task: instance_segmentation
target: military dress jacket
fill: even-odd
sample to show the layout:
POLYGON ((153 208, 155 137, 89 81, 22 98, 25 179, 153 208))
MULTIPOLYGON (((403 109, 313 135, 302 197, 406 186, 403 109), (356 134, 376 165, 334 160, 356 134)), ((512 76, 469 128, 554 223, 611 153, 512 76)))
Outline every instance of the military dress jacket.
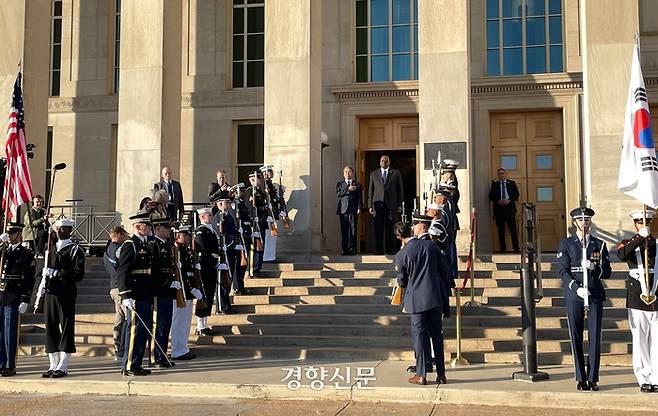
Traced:
MULTIPOLYGON (((564 295, 566 299, 574 299, 578 298, 576 292, 578 288, 583 286, 583 270, 581 265, 582 253, 582 244, 580 239, 576 236, 573 236, 561 239, 558 249, 557 258, 557 263, 560 276, 563 282, 564 295)), ((601 279, 608 279, 611 275, 611 269, 607 247, 603 241, 590 235, 586 251, 588 259, 592 261, 595 265, 594 270, 587 270, 588 280, 588 287, 590 294, 590 299, 596 299, 602 301, 606 300, 605 291, 601 279)))
POLYGON ((0 276, 0 306, 16 305, 22 302, 29 303, 35 282, 35 274, 36 274, 34 254, 31 250, 19 244, 10 248, 3 244, 0 248, 0 257, 4 256, 4 261, 2 273, 0 276))

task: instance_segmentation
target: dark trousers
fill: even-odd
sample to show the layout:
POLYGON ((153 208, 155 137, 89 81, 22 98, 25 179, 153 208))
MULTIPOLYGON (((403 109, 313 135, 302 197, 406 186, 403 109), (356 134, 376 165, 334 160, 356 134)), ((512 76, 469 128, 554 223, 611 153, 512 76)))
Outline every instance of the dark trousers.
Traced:
POLYGON ((427 372, 427 365, 431 362, 432 352, 432 344, 436 361, 436 369, 437 375, 441 375, 445 374, 444 352, 443 345, 442 318, 441 306, 419 313, 410 315, 411 319, 411 333, 414 338, 412 342, 416 358, 416 375, 425 377, 427 372))
MULTIPOLYGON (((226 312, 231 310, 231 304, 229 295, 232 282, 228 282, 228 284, 218 284, 217 287, 219 303, 217 306, 218 311, 226 312)), ((227 250, 227 261, 230 272, 230 276, 234 278, 234 271, 236 267, 236 256, 237 252, 234 250, 227 250)), ((224 273, 228 274, 228 271, 224 272, 224 273)))
POLYGON ((583 334, 585 321, 583 312, 584 302, 581 298, 577 297, 574 298, 570 297, 566 299, 567 316, 574 366, 577 380, 582 381, 599 382, 599 373, 601 348, 602 315, 603 309, 603 305, 601 300, 590 298, 589 311, 587 322, 589 347, 587 365, 587 372, 585 365, 583 342, 583 334))
POLYGON ((201 279, 203 287, 204 301, 205 305, 200 305, 198 301, 196 304, 195 315, 198 317, 206 317, 210 316, 217 286, 217 270, 213 267, 209 267, 204 270, 202 265, 201 275, 201 279))
POLYGON ((356 251, 356 239, 357 223, 358 215, 355 213, 349 213, 345 213, 339 214, 341 234, 342 237, 341 242, 341 249, 344 254, 354 254, 356 251))
MULTIPOLYGON (((157 342, 164 352, 166 354, 172 322, 173 312, 173 302, 174 298, 163 296, 159 296, 157 299, 155 308, 157 312, 157 316, 154 335, 157 342)), ((166 357, 157 345, 153 345, 151 348, 155 362, 166 362, 166 357)))
POLYGON ((379 208, 375 207, 373 220, 374 226, 376 249, 376 254, 384 254, 385 250, 387 254, 394 254, 397 250, 397 244, 394 234, 393 227, 397 219, 397 212, 393 209, 388 209, 384 204, 379 208))
POLYGON ((504 252, 506 251, 505 230, 505 224, 509 229, 514 251, 519 251, 519 245, 515 217, 516 215, 509 205, 507 207, 503 207, 496 212, 495 213, 495 217, 498 234, 500 250, 504 252))
POLYGON ((135 300, 135 310, 128 310, 125 334, 125 351, 122 364, 122 370, 134 371, 142 367, 143 358, 146 351, 146 347, 149 336, 146 328, 152 328, 153 314, 153 304, 151 301, 139 300, 135 300), (144 321, 144 325, 137 316, 137 313, 144 321))
POLYGON ((18 309, 19 303, 4 306, 0 306, 0 368, 14 369, 16 366, 16 361, 18 348, 19 328, 20 323, 18 309))
POLYGON ((75 342, 75 297, 71 297, 55 296, 46 292, 44 303, 45 322, 46 334, 46 352, 49 353, 59 352, 76 353, 75 342))
POLYGON ((234 290, 239 291, 243 291, 245 287, 244 284, 244 277, 248 266, 240 266, 242 260, 243 252, 247 257, 250 249, 250 243, 246 241, 246 246, 244 246, 244 252, 236 251, 235 267, 231 269, 233 275, 232 286, 234 290))

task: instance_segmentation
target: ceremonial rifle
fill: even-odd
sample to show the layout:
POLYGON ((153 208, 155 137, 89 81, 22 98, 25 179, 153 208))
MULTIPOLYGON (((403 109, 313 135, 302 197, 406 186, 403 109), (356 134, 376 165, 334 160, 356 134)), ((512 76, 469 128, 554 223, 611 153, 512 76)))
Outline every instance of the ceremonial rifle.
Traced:
POLYGON ((173 252, 174 260, 175 262, 174 267, 174 271, 175 279, 180 282, 181 288, 176 290, 176 304, 178 308, 182 308, 186 306, 186 302, 187 300, 185 292, 184 282, 182 276, 182 271, 179 265, 181 265, 181 259, 180 250, 176 243, 174 237, 173 252))
POLYGON ((290 229, 290 220, 288 216, 288 210, 284 195, 282 184, 282 169, 278 170, 279 176, 278 190, 281 206, 283 209, 283 221, 284 229, 290 229))
MULTIPOLYGON (((587 319, 589 314, 589 306, 588 273, 588 269, 584 267, 584 262, 581 261, 582 274, 583 278, 583 287, 586 291, 584 301, 584 306, 583 311, 584 319, 587 319)), ((587 233, 585 223, 585 217, 584 210, 581 210, 582 219, 583 223, 583 237, 581 246, 582 248, 581 257, 582 261, 587 259, 587 233)))
POLYGON ((218 294, 222 287, 229 292, 231 286, 232 278, 227 250, 224 220, 224 216, 230 214, 220 211, 220 221, 218 225, 219 235, 219 243, 220 247, 219 260, 220 264, 218 270, 218 284, 215 296, 217 304, 216 313, 220 315, 221 309, 221 296, 218 294))
POLYGON ((200 258, 201 254, 197 252, 195 238, 192 238, 191 241, 193 261, 192 260, 193 267, 194 279, 198 282, 201 289, 202 294, 202 298, 197 300, 196 307, 203 309, 207 308, 207 296, 200 271, 200 258))
MULTIPOLYGON (((252 186, 252 195, 251 200, 254 211, 254 216, 252 222, 252 241, 250 253, 249 266, 249 270, 250 276, 253 276, 254 270, 254 264, 255 252, 263 252, 263 243, 261 239, 261 233, 259 223, 258 213, 258 209, 256 204, 256 200, 257 186, 252 186)), ((257 184, 257 178, 256 181, 257 184)))
POLYGON ((275 237, 278 236, 278 229, 276 223, 276 219, 274 216, 271 200, 271 196, 269 192, 269 188, 267 183, 267 179, 264 179, 265 183, 265 188, 264 192, 266 197, 268 218, 268 223, 270 231, 271 236, 275 237))
POLYGON ((240 214, 240 202, 243 200, 239 197, 240 189, 244 187, 244 183, 239 183, 229 189, 230 192, 234 192, 234 207, 236 214, 236 219, 238 226, 238 230, 240 242, 243 250, 240 250, 241 256, 241 262, 240 266, 245 268, 248 264, 246 250, 246 242, 244 238, 244 231, 242 226, 242 222, 240 214))

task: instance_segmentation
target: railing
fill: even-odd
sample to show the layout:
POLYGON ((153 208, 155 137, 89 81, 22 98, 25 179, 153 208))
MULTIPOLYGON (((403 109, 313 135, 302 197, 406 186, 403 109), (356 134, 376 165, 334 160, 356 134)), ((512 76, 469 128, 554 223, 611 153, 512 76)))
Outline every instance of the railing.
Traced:
POLYGON ((55 219, 63 217, 71 218, 75 221, 72 236, 80 245, 88 251, 94 247, 104 247, 108 239, 111 228, 119 224, 117 212, 111 211, 95 211, 93 206, 87 206, 78 204, 83 200, 66 200, 71 204, 61 205, 51 205, 51 213, 54 214, 55 219))

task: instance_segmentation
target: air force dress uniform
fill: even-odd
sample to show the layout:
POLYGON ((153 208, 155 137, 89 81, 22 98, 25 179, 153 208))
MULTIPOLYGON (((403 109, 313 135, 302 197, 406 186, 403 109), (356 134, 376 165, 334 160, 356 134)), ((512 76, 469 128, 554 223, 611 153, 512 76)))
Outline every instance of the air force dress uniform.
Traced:
MULTIPOLYGON (((586 232, 586 248, 587 258, 582 259, 582 251, 583 243, 578 236, 564 238, 560 241, 557 257, 558 268, 563 284, 571 346, 578 390, 598 390, 600 358, 603 303, 606 299, 605 292, 601 279, 610 278, 611 270, 606 246, 604 242, 586 232), (583 348, 584 312, 584 296, 589 296, 589 313, 587 321, 588 327, 589 349, 587 367, 586 371, 583 348), (588 286, 589 295, 583 285, 583 268, 587 268, 588 286)), ((590 221, 595 212, 589 208, 576 208, 569 213, 574 220, 582 218, 586 221, 590 221)))
POLYGON ((631 238, 622 240, 617 248, 619 260, 626 261, 629 268, 629 276, 626 281, 627 293, 626 305, 628 309, 629 325, 631 330, 633 342, 633 368, 635 376, 642 392, 653 392, 658 391, 658 301, 651 302, 651 295, 655 296, 658 280, 655 275, 657 254, 655 237, 649 234, 649 229, 644 226, 650 223, 656 211, 647 210, 647 223, 644 225, 644 213, 640 210, 629 214, 639 228, 638 233, 631 238), (648 251, 649 281, 646 281, 645 272, 645 243, 647 243, 648 251))

